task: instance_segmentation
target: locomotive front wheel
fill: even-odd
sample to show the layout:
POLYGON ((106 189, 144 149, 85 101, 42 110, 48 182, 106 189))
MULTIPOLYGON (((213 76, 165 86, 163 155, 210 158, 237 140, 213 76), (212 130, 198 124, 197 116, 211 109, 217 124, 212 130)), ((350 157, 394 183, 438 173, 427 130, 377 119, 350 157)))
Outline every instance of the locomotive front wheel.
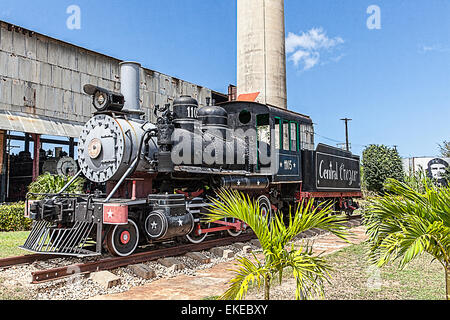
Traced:
POLYGON ((139 232, 138 228, 136 224, 133 220, 128 220, 128 225, 117 225, 110 229, 107 235, 106 240, 107 248, 109 252, 113 255, 118 256, 128 256, 134 252, 139 242, 139 232))

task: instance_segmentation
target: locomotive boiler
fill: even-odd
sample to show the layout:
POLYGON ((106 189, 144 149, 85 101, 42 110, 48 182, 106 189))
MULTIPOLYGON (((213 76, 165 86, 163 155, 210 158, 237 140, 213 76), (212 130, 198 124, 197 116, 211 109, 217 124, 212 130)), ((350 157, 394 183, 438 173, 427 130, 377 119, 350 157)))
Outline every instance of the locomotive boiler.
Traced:
POLYGON ((306 198, 333 199, 336 210, 351 213, 357 206, 353 199, 361 196, 358 157, 338 149, 320 144, 314 149, 313 122, 308 116, 256 102, 233 101, 215 105, 200 106, 195 98, 180 95, 171 105, 154 106, 153 110, 157 118, 156 124, 146 121, 140 108, 139 93, 139 63, 123 62, 121 66, 121 93, 113 92, 91 85, 84 85, 84 91, 92 97, 96 111, 81 132, 78 144, 78 163, 80 170, 68 184, 56 194, 48 194, 41 200, 31 200, 33 193, 27 196, 26 215, 34 220, 32 231, 22 248, 36 253, 81 256, 100 255, 104 249, 116 256, 126 256, 132 254, 138 246, 166 241, 200 243, 210 235, 219 233, 237 236, 247 227, 243 222, 229 219, 206 223, 201 219, 218 188, 231 188, 243 191, 259 202, 261 214, 272 215, 296 205, 306 198), (94 191, 89 194, 69 194, 64 192, 79 175, 93 182, 106 184, 106 192, 94 191))

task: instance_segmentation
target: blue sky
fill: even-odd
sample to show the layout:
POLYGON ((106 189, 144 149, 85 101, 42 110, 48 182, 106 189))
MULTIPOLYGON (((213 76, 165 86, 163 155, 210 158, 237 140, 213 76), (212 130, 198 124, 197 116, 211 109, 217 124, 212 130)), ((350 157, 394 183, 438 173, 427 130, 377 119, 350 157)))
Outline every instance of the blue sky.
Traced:
MULTIPOLYGON (((352 118, 349 129, 353 153, 360 154, 366 145, 373 143, 396 146, 402 156, 433 156, 439 153, 437 144, 450 138, 450 0, 366 0, 350 1, 326 0, 285 0, 286 22, 286 36, 291 35, 292 50, 288 54, 287 68, 288 104, 290 109, 311 116, 316 125, 316 141, 334 145, 345 140, 344 123, 338 119, 345 117, 352 118), (366 24, 371 15, 366 9, 375 4, 380 10, 381 29, 369 29, 366 24)), ((121 59, 139 61, 145 67, 211 88, 225 93, 229 83, 236 84, 236 0, 193 0, 97 1, 62 0, 30 1, 2 0, 0 4, 0 19, 96 51, 121 59), (71 30, 66 27, 67 7, 74 4, 81 8, 81 30, 71 30)))

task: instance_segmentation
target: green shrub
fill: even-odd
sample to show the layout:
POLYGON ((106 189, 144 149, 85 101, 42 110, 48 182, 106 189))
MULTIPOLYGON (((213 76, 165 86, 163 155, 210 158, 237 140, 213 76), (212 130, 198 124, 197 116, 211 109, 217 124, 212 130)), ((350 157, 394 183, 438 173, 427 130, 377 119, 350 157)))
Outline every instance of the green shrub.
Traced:
POLYGON ((0 231, 27 231, 31 229, 32 220, 25 217, 24 216, 25 205, 23 201, 16 203, 0 205, 0 231))
MULTIPOLYGON (((41 175, 33 182, 28 186, 28 191, 32 193, 42 193, 40 194, 49 193, 56 193, 60 191, 72 177, 70 176, 65 176, 53 175, 47 172, 41 175)), ((79 176, 66 191, 65 189, 65 193, 82 193, 85 180, 79 176)), ((44 196, 36 196, 34 197, 30 197, 30 199, 35 199, 39 200, 44 198, 44 196)))
POLYGON ((427 186, 432 184, 433 183, 432 179, 428 178, 426 173, 421 167, 421 169, 411 173, 407 174, 405 174, 403 182, 413 190, 419 193, 424 193, 426 192, 426 188, 427 186))

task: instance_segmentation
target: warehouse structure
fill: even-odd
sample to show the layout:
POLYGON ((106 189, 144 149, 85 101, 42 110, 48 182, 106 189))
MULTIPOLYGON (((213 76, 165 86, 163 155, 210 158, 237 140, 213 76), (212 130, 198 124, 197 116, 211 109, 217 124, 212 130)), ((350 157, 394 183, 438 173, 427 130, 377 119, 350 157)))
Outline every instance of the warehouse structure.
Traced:
MULTIPOLYGON (((0 166, 1 178, 0 201, 13 201, 23 199, 26 192, 26 186, 43 171, 44 164, 64 156, 60 148, 56 148, 54 153, 45 152, 45 144, 68 146, 68 156, 74 158, 76 154, 76 141, 82 128, 92 115, 94 111, 91 98, 82 92, 84 84, 92 84, 113 91, 120 92, 119 64, 121 60, 43 35, 0 20, 0 166), (15 140, 21 140, 24 146, 19 155, 12 155, 11 142, 15 140)), ((210 101, 222 102, 227 100, 228 96, 198 85, 185 81, 145 68, 141 68, 140 98, 141 106, 148 120, 154 121, 153 106, 168 104, 179 95, 189 95, 198 100, 201 106, 210 101)))

